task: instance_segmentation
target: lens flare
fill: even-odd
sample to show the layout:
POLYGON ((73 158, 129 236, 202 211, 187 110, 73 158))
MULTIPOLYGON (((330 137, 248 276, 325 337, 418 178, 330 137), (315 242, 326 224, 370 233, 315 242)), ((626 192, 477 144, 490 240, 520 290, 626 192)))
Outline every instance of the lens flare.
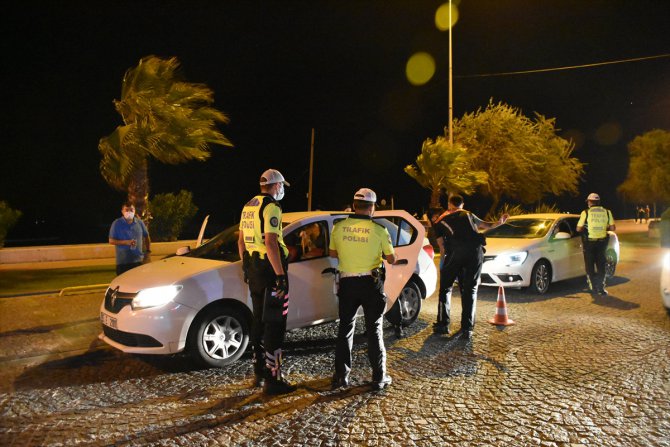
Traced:
POLYGON ((436 10, 435 17, 435 24, 437 28, 441 31, 447 31, 457 23, 459 16, 457 2, 450 4, 448 3, 443 4, 436 10), (451 22, 449 19, 449 11, 451 7, 451 22))
POLYGON ((411 56, 408 61, 406 67, 406 75, 409 82, 414 85, 419 86, 428 82, 433 76, 435 72, 435 60, 429 53, 423 52, 418 52, 411 56))
POLYGON ((614 145, 619 141, 622 136, 622 132, 621 127, 618 123, 613 122, 609 122, 602 125, 596 130, 595 135, 595 139, 600 145, 607 146, 614 145))

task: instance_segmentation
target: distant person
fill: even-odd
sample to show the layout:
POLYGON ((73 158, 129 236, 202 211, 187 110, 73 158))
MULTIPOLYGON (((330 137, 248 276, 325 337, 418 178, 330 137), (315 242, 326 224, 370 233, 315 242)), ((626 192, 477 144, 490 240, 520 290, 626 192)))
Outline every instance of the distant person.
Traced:
POLYGON ((645 211, 643 207, 641 205, 638 209, 638 219, 640 224, 641 224, 643 220, 645 215, 645 211))
POLYGON ((485 238, 478 230, 494 228, 505 223, 509 215, 503 214, 497 223, 485 222, 472 213, 463 209, 464 203, 463 198, 459 195, 454 195, 449 198, 447 214, 438 221, 438 234, 443 238, 445 256, 440 272, 440 279, 439 298, 442 315, 438 322, 442 327, 442 333, 448 333, 450 321, 450 299, 454 281, 458 277, 462 292, 461 337, 467 340, 472 339, 475 322, 476 301, 479 282, 483 261, 485 238))
POLYGON ((260 192, 245 204, 242 210, 239 229, 238 248, 240 257, 243 261, 245 280, 248 284, 253 306, 253 316, 251 332, 251 341, 253 348, 254 385, 263 387, 264 393, 270 395, 288 394, 294 391, 298 388, 284 379, 282 367, 283 360, 282 347, 284 342, 289 302, 288 257, 289 251, 283 240, 282 225, 282 210, 279 203, 284 197, 284 186, 290 186, 281 173, 274 169, 267 169, 260 177, 260 192))
POLYGON ((582 233, 584 261, 587 278, 587 284, 590 292, 602 295, 609 294, 605 288, 606 282, 606 250, 608 243, 609 236, 607 232, 615 230, 615 224, 610 210, 600 206, 600 199, 599 195, 595 193, 591 193, 587 198, 588 209, 583 211, 580 216, 577 226, 577 231, 582 233))
POLYGON ((638 223, 638 218, 640 210, 640 206, 636 206, 635 211, 634 218, 634 222, 637 223, 638 223))
POLYGON ((150 247, 151 243, 148 231, 145 225, 140 219, 135 216, 135 208, 133 204, 129 202, 125 202, 122 206, 121 211, 122 217, 116 219, 112 224, 109 233, 109 244, 115 245, 116 269, 116 274, 119 275, 129 270, 142 264, 149 257, 151 252, 150 247))
POLYGON ((333 389, 349 386, 349 376, 352 366, 352 349, 356 315, 359 307, 363 308, 368 344, 368 356, 372 371, 372 384, 374 390, 382 390, 393 382, 386 369, 386 354, 383 338, 383 317, 387 299, 384 290, 383 258, 392 265, 396 259, 390 236, 385 227, 372 220, 377 198, 373 189, 361 188, 355 193, 353 202, 354 214, 336 223, 333 228, 329 248, 329 256, 339 259, 339 287, 338 294, 339 325, 336 345, 335 370, 332 382, 333 389))
POLYGON ((650 218, 650 209, 649 205, 646 205, 644 212, 645 212, 645 218, 646 222, 644 223, 648 223, 650 218))

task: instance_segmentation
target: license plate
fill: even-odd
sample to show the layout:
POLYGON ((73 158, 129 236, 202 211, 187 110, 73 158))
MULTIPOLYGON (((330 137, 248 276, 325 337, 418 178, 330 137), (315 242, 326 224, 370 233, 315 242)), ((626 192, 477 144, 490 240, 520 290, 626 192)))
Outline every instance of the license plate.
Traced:
POLYGON ((116 329, 117 329, 117 319, 106 314, 102 312, 100 314, 100 320, 103 325, 116 329))

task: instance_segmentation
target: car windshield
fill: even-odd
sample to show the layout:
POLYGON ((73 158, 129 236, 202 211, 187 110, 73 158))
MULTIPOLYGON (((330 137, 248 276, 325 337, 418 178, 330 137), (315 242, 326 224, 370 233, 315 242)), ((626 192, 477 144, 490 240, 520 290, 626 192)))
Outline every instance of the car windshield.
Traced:
POLYGON ((540 238, 546 235, 554 221, 553 219, 539 218, 520 218, 518 219, 511 219, 501 226, 489 230, 485 233, 487 238, 540 238))
POLYGON ((232 262, 240 261, 237 244, 239 233, 239 225, 233 225, 212 238, 204 244, 196 248, 184 256, 208 259, 232 262))

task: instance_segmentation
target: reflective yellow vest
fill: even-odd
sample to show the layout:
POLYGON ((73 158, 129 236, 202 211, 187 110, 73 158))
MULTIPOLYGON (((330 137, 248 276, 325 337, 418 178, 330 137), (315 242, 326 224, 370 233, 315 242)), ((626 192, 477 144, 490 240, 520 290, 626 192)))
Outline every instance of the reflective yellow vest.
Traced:
POLYGON ((389 234, 385 227, 371 220, 368 216, 353 215, 335 224, 332 233, 329 248, 338 252, 339 265, 338 269, 343 272, 350 273, 365 273, 381 266, 382 262, 382 255, 394 254, 393 248, 389 234))
POLYGON ((607 235, 607 229, 609 225, 614 225, 614 220, 610 211, 601 206, 591 206, 588 210, 582 211, 577 227, 581 227, 586 226, 588 233, 588 239, 604 239, 607 235))
POLYGON ((257 251, 262 259, 267 255, 267 249, 265 245, 265 233, 272 233, 277 234, 280 249, 284 256, 288 256, 288 250, 283 240, 282 227, 282 211, 279 203, 267 194, 259 194, 250 200, 244 207, 242 211, 239 228, 243 235, 246 250, 251 254, 257 251))

